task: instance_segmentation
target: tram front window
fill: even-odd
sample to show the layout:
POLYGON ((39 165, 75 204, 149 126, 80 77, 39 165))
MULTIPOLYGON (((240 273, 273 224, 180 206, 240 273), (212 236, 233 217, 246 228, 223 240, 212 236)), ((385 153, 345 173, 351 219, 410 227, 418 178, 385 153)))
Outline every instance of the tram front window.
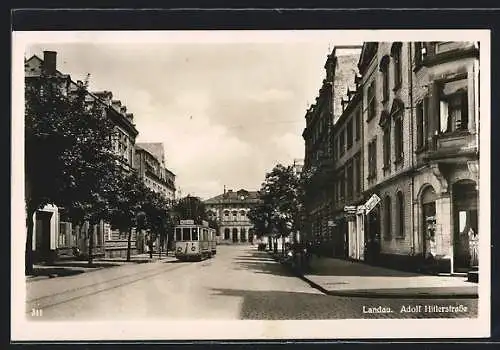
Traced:
POLYGON ((192 239, 193 241, 197 241, 198 239, 198 228, 192 228, 192 239))
POLYGON ((181 228, 176 228, 175 232, 176 232, 175 240, 177 241, 181 241, 182 239, 181 228))
POLYGON ((182 240, 185 241, 190 241, 190 230, 191 232, 190 228, 183 228, 182 231, 182 240))

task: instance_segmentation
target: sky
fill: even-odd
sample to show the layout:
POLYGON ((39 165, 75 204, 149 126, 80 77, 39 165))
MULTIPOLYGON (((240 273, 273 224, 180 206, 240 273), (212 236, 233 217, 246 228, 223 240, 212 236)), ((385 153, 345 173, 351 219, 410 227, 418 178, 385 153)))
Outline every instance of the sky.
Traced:
POLYGON ((304 143, 301 135, 305 125, 305 113, 309 105, 314 102, 325 75, 324 66, 326 57, 335 44, 326 40, 308 42, 184 43, 180 42, 170 43, 53 43, 32 45, 26 48, 26 58, 34 54, 43 59, 43 50, 57 51, 57 69, 63 73, 70 74, 73 80, 84 80, 89 72, 91 91, 111 90, 115 99, 119 99, 134 116, 134 122, 139 132, 136 142, 163 142, 165 149, 166 166, 176 174, 176 186, 182 196, 189 194, 206 199, 222 193, 224 188, 258 190, 266 175, 277 163, 290 164, 296 159, 304 159, 304 143))

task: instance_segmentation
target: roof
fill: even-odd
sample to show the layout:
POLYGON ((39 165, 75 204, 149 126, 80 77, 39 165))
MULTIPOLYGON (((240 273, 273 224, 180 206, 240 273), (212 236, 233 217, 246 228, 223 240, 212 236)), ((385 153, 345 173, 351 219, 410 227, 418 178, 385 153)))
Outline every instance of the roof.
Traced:
POLYGON ((239 203, 256 203, 260 201, 259 196, 259 191, 248 191, 243 189, 239 189, 241 190, 235 191, 229 190, 224 193, 206 200, 203 202, 206 204, 218 204, 239 203), (244 199, 242 201, 241 196, 244 196, 244 199))
POLYGON ((149 153, 162 163, 164 162, 164 148, 163 143, 136 143, 136 146, 143 149, 149 153))

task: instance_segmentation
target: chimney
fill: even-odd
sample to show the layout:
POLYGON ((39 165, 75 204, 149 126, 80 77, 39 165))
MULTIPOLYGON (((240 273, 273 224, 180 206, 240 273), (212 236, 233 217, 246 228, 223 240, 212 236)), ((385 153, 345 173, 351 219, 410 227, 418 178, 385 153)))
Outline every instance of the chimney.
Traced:
POLYGON ((57 52, 53 51, 44 51, 44 55, 43 68, 44 73, 48 75, 55 75, 56 72, 57 52))

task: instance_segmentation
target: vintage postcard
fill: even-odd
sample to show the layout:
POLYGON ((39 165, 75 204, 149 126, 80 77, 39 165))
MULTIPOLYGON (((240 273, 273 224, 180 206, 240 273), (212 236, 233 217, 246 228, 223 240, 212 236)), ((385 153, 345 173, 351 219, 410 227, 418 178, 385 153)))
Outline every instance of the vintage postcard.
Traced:
POLYGON ((490 33, 486 30, 307 30, 301 31, 159 31, 13 32, 12 199, 12 340, 158 340, 464 338, 490 336, 490 33))

